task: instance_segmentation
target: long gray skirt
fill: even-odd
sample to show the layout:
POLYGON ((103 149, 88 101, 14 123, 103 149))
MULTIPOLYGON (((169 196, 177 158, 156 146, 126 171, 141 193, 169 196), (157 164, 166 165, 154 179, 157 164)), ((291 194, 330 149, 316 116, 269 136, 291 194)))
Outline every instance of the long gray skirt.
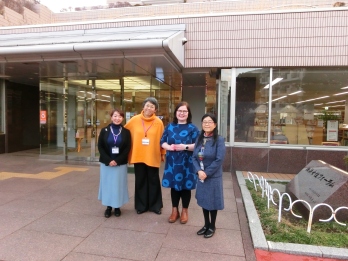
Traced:
POLYGON ((110 206, 114 208, 118 208, 125 204, 129 201, 128 187, 127 172, 127 166, 126 164, 114 167, 106 166, 102 162, 100 165, 100 179, 99 192, 98 199, 101 200, 102 205, 106 206, 110 206))

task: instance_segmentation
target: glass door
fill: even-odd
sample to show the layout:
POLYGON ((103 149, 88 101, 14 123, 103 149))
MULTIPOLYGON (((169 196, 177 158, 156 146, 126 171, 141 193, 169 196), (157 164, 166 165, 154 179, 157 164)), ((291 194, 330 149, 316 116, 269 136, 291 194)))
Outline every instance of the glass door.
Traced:
POLYGON ((58 82, 53 80, 47 79, 41 79, 40 86, 40 155, 51 155, 63 157, 64 155, 64 147, 63 134, 64 130, 63 121, 63 117, 62 113, 58 113, 63 110, 63 91, 62 82, 58 82))

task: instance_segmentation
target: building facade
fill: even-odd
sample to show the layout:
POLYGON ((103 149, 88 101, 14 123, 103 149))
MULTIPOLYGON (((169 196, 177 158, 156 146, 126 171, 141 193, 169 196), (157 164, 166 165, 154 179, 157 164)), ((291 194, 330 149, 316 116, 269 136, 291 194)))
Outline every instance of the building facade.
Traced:
POLYGON ((28 26, 4 27, 0 28, 1 87, 0 92, 0 153, 7 153, 21 150, 34 149, 44 157, 54 157, 79 160, 97 160, 96 139, 100 129, 109 123, 108 112, 112 107, 120 107, 125 111, 127 119, 140 112, 143 99, 153 95, 161 102, 158 114, 166 125, 172 118, 173 108, 179 100, 186 100, 191 104, 195 124, 200 126, 200 117, 206 112, 217 113, 219 121, 219 133, 225 137, 227 149, 224 165, 224 171, 241 170, 284 173, 296 173, 312 160, 323 160, 337 167, 345 169, 343 158, 347 154, 348 124, 347 104, 348 74, 347 22, 348 7, 335 8, 278 10, 205 14, 199 14, 88 21, 28 26))

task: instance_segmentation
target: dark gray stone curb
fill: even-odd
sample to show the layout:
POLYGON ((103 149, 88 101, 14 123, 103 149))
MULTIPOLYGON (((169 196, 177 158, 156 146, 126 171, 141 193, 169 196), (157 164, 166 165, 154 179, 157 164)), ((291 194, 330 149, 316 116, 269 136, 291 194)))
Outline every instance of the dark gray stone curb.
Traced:
POLYGON ((263 232, 259 218, 252 199, 249 190, 247 189, 245 179, 241 171, 236 171, 237 178, 241 191, 242 196, 244 203, 249 223, 250 231, 253 243, 255 249, 260 249, 273 252, 280 252, 290 254, 307 256, 348 260, 348 249, 340 248, 317 246, 300 244, 284 243, 277 242, 267 241, 263 232))

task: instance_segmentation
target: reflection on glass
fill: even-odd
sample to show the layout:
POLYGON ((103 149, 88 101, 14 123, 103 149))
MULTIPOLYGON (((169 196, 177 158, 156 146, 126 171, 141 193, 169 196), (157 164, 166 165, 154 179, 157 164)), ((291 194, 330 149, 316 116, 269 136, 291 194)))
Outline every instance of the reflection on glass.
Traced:
POLYGON ((62 97, 63 89, 62 84, 48 79, 42 79, 40 82, 40 114, 47 116, 40 118, 40 134, 41 154, 54 155, 63 155, 63 117, 57 112, 60 108, 61 111, 63 107, 63 101, 62 97))
POLYGON ((218 121, 219 127, 218 125, 219 134, 223 137, 224 137, 226 142, 230 142, 230 105, 229 100, 230 102, 231 80, 231 69, 222 69, 221 72, 221 77, 220 84, 218 90, 219 90, 220 114, 219 123, 218 121))
POLYGON ((47 121, 41 124, 41 153, 50 155, 63 156, 66 148, 68 158, 84 158, 89 157, 93 160, 98 158, 97 140, 100 130, 110 124, 110 117, 109 112, 114 108, 121 108, 125 114, 125 121, 131 117, 141 112, 143 101, 150 96, 156 97, 159 103, 159 108, 156 113, 163 121, 166 126, 171 120, 174 100, 181 100, 181 89, 182 79, 180 74, 174 71, 169 62, 162 57, 137 57, 126 59, 103 59, 60 62, 48 62, 40 64, 40 110, 47 114, 47 121), (63 95, 64 86, 66 86, 67 95, 63 95), (65 104, 64 96, 67 101, 65 104))
POLYGON ((284 79, 273 85, 272 96, 272 109, 271 116, 272 122, 271 143, 281 143, 286 138, 287 143, 298 145, 330 145, 328 146, 340 145, 347 146, 345 134, 345 127, 348 122, 346 113, 346 98, 348 93, 345 93, 343 88, 347 86, 348 73, 348 69, 334 68, 286 68, 282 69, 273 69, 273 81, 279 77, 284 79))
POLYGON ((3 133, 4 133, 4 103, 5 105, 3 93, 4 91, 4 81, 2 80, 0 80, 0 134, 3 133))
POLYGON ((269 80, 270 72, 270 68, 241 68, 236 70, 237 71, 236 84, 235 118, 235 142, 245 142, 268 143, 268 113, 269 89, 265 87, 270 84, 269 80))

